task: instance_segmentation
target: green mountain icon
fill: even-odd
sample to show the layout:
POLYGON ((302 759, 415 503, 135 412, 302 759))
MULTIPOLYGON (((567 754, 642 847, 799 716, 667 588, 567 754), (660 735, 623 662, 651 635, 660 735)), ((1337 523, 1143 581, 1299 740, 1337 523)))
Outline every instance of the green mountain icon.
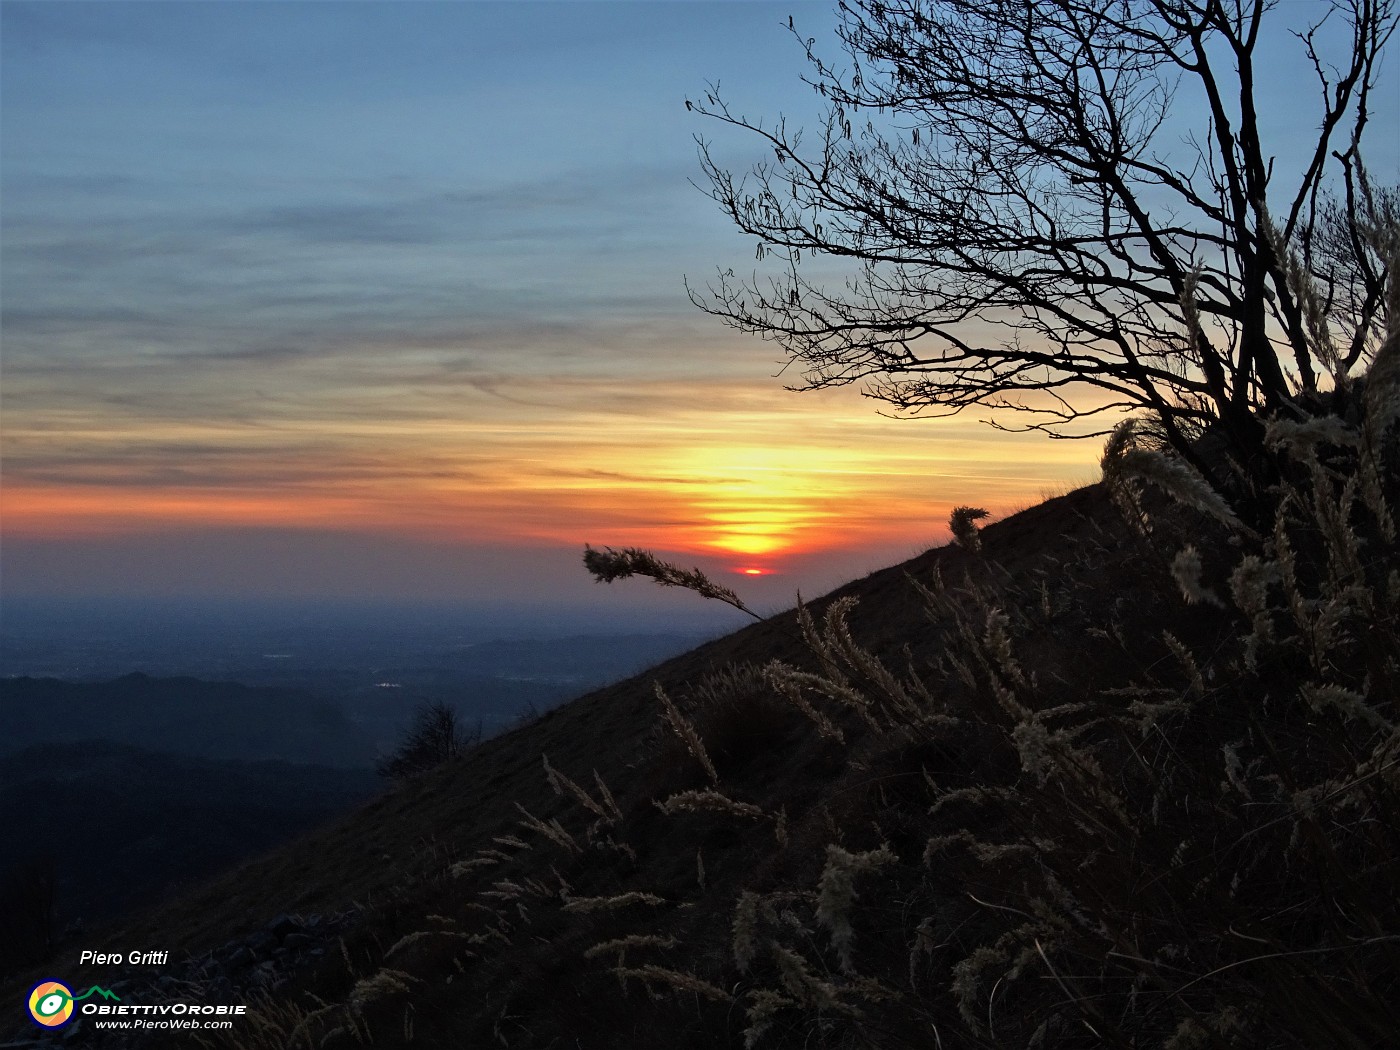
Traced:
POLYGON ((80 1001, 96 994, 107 1000, 115 1000, 120 1001, 120 997, 111 991, 95 985, 82 994, 73 997, 73 1001, 80 1001))

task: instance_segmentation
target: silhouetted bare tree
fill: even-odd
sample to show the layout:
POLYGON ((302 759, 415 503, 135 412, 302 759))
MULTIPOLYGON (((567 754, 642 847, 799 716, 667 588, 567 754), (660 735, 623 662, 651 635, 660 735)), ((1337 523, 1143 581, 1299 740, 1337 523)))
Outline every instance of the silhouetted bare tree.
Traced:
POLYGON ((416 713, 414 723, 395 751, 378 763, 377 770, 383 776, 398 780, 406 780, 424 774, 464 754, 481 740, 482 728, 480 723, 470 732, 465 732, 459 728, 456 711, 446 703, 440 701, 423 705, 416 713))
POLYGON ((1104 434, 1124 409, 1158 419, 1162 438, 1200 467, 1191 442, 1206 427, 1220 431, 1236 451, 1252 454, 1262 439, 1261 415, 1292 409, 1365 369, 1380 340, 1388 250, 1369 231, 1395 222, 1395 195, 1369 187, 1361 153, 1380 54, 1395 25, 1394 0, 1321 0, 1303 5, 1250 0, 840 0, 843 64, 828 63, 807 39, 808 82, 827 101, 814 141, 781 118, 768 122, 739 114, 713 88, 688 108, 761 137, 772 157, 736 176, 699 140, 710 194, 771 264, 745 278, 726 268, 706 290, 690 289, 695 303, 737 329, 773 339, 802 371, 801 389, 863 382, 867 393, 913 415, 991 408, 994 426, 1104 434), (1286 98, 1260 92, 1264 64, 1279 61, 1285 44, 1306 76, 1286 98), (852 264, 844 281, 811 265, 822 256, 852 264))

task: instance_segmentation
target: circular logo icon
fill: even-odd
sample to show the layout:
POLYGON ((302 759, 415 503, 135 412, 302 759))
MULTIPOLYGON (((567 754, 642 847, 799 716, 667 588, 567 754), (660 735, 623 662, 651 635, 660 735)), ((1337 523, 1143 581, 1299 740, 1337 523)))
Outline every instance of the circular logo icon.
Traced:
POLYGON ((60 982, 50 980, 39 983, 31 991, 28 998, 28 1009, 34 1021, 43 1026, 53 1028, 62 1026, 70 1020, 74 1010, 73 997, 70 989, 60 982))

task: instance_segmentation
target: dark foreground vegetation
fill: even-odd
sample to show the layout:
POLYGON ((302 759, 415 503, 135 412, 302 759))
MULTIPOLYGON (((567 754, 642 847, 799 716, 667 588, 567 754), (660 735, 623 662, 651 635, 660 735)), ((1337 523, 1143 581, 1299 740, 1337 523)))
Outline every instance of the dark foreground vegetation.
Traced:
MULTIPOLYGON (((257 1006, 220 1047, 373 1046, 656 1047, 774 1046, 963 1047, 1381 1047, 1399 1027, 1400 733, 1394 696, 1400 640, 1394 429, 1376 435, 1397 404, 1373 375, 1362 419, 1274 425, 1270 441, 1294 479, 1281 486, 1272 523, 1235 522, 1220 499, 1125 431, 1108 447, 1105 482, 1033 508, 937 550, 581 699, 410 782, 351 817, 103 939, 167 945, 186 960, 289 912, 338 915, 334 938, 272 991, 229 963, 216 980, 257 1006)), ((131 1001, 153 1001, 163 993, 136 985, 131 1001)))
MULTIPOLYGON (((1293 188, 1278 188, 1252 91, 1265 3, 1176 0, 906 1, 841 3, 849 65, 814 64, 813 84, 831 106, 811 152, 786 125, 736 118, 713 91, 693 109, 762 137, 776 158, 735 179, 702 153, 715 198, 781 275, 747 285, 725 270, 700 304, 737 327, 776 339, 815 387, 859 381, 904 410, 1030 409, 1030 424, 1055 431, 1119 408, 1138 412, 1108 435, 1101 483, 979 529, 980 510, 960 507, 949 527, 958 541, 587 696, 406 782, 351 817, 104 937, 165 947, 182 961, 130 998, 232 996, 255 1005, 234 1031, 203 1045, 252 1050, 295 1047, 746 1048, 1380 1048, 1400 1033, 1400 556, 1400 223, 1395 194, 1369 184, 1358 148, 1381 49, 1396 23, 1391 2, 1326 4, 1340 37, 1306 24, 1296 37, 1320 90, 1318 145, 1293 188), (1205 92, 1210 124, 1177 165, 1154 151, 1169 135, 1174 82, 1205 92), (816 254, 862 264, 843 293, 829 292, 798 267, 816 254), (981 319, 1006 345, 968 343, 958 324, 981 319), (1323 61, 1325 40, 1344 39, 1345 62, 1323 61), (279 939, 280 963, 246 950, 279 939)), ((587 567, 603 581, 638 575, 742 606, 734 592, 636 549, 587 552, 587 567)))

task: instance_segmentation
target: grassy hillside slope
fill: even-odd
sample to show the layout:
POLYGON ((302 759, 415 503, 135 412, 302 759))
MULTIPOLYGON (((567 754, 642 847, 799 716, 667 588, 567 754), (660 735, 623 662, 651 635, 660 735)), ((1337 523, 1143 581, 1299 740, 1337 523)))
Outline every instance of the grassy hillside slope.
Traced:
MULTIPOLYGON (((1231 536, 1203 512, 1149 504, 1150 533, 1131 529, 1103 486, 1082 489, 985 528, 977 551, 951 545, 851 583, 800 612, 777 616, 562 707, 429 776, 102 939, 196 955, 288 912, 348 915, 325 949, 267 987, 221 970, 218 978, 257 1008, 221 1046, 686 1047, 761 1046, 1374 1046, 1397 1029, 1397 791, 1394 699, 1397 577, 1394 546, 1346 541, 1349 529, 1384 531, 1384 524, 1340 481, 1321 479, 1332 518, 1287 513, 1272 538, 1231 536)), ((77 984, 105 975, 66 971, 77 984)))

